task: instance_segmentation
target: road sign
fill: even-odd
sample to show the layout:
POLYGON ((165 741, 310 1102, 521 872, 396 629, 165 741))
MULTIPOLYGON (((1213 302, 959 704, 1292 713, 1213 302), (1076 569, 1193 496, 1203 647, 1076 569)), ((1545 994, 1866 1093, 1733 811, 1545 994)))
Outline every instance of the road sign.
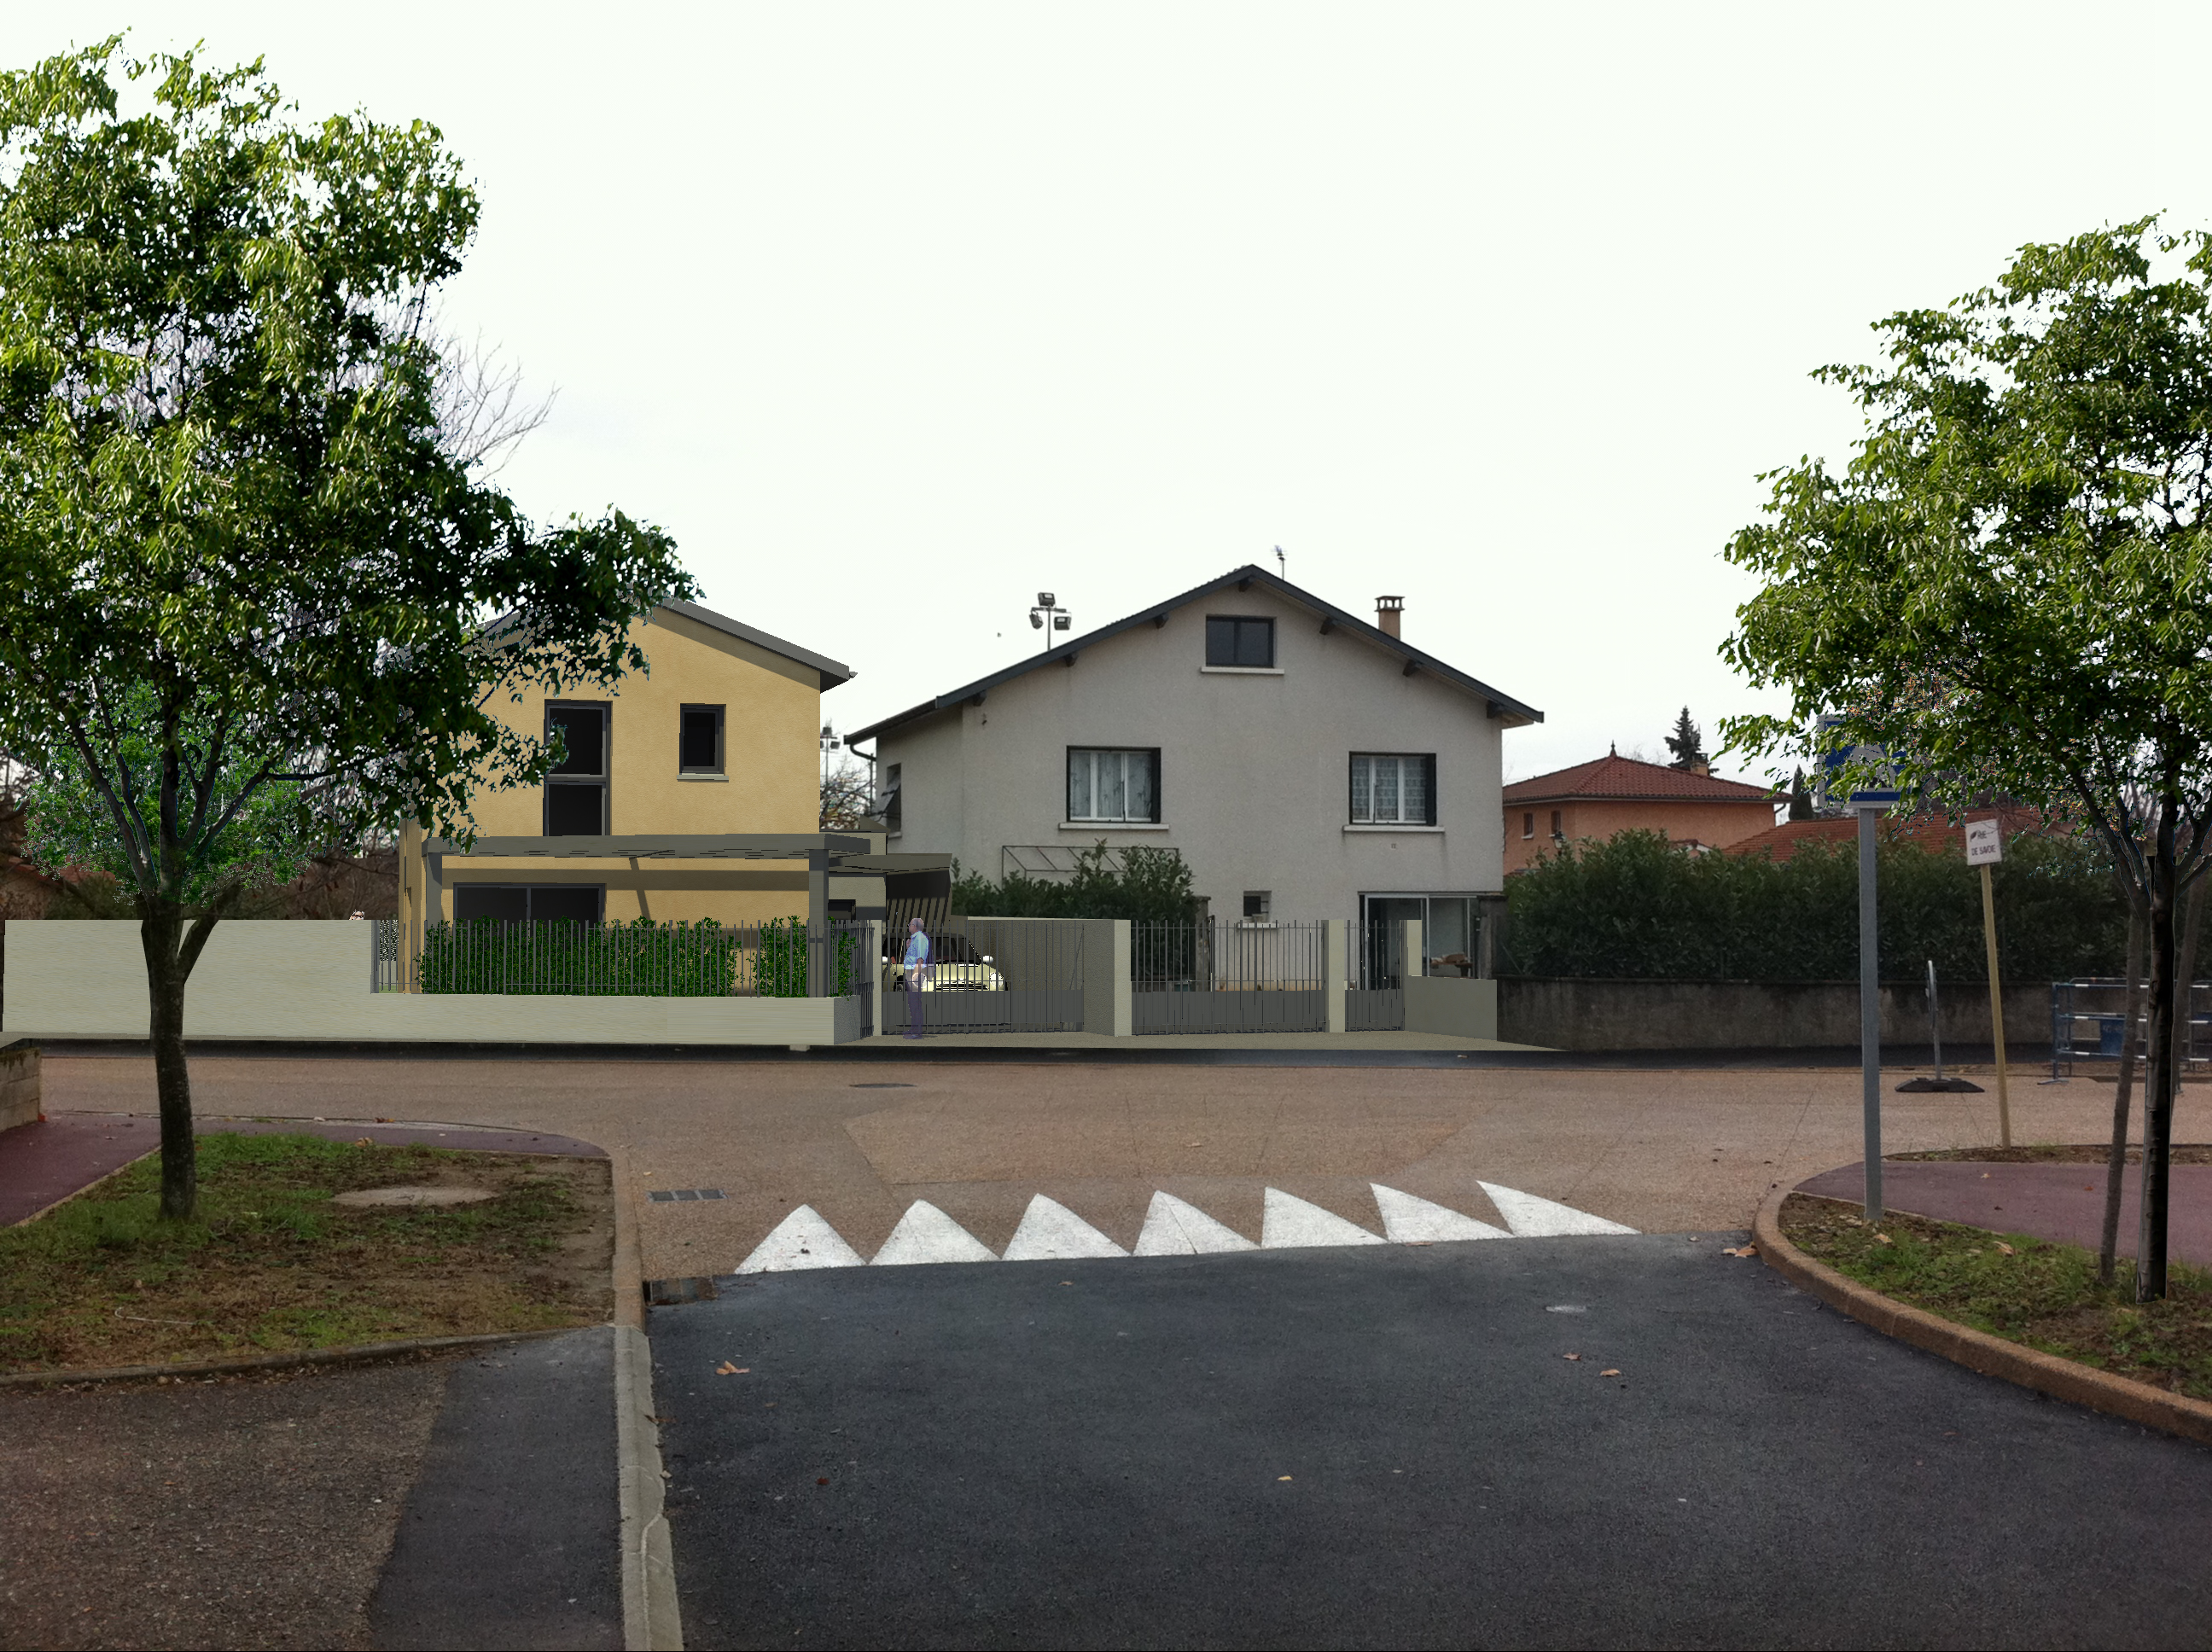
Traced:
POLYGON ((2001 821, 1992 820, 1969 821, 1966 825, 1966 852, 1967 865, 1975 865, 1999 863, 2002 859, 2002 835, 2001 821))
POLYGON ((1901 799, 1901 791, 1894 785, 1894 763, 1887 748, 1871 744, 1826 744, 1824 738, 1844 723, 1843 717, 1829 715, 1820 718, 1819 728, 1825 740, 1820 756, 1819 807, 1839 804, 1849 809, 1880 809, 1895 805, 1901 799), (1848 766, 1872 771, 1877 778, 1875 785, 1861 784, 1839 795, 1832 788, 1848 766))

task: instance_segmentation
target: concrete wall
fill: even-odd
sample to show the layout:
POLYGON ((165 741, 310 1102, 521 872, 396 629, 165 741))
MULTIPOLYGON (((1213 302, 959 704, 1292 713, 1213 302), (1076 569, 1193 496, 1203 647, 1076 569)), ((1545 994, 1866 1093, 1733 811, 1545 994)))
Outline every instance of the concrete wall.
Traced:
MULTIPOLYGON (((818 823, 820 674, 816 669, 662 608, 633 627, 632 636, 648 658, 650 672, 629 676, 615 693, 586 687, 556 699, 610 707, 609 835, 812 833, 818 823), (724 771, 720 777, 684 775, 679 768, 680 711, 685 704, 724 706, 724 771)), ((443 916, 451 918, 453 886, 465 882, 599 884, 606 887, 605 914, 610 920, 715 919, 726 924, 806 915, 805 865, 765 862, 489 860, 453 857, 446 861, 443 916)), ((472 802, 481 835, 534 836, 543 833, 543 787, 481 792, 472 802)), ((544 737, 546 694, 531 689, 519 705, 499 695, 489 709, 532 740, 544 737)))
POLYGON ((35 1044, 23 1043, 0 1048, 0 1131, 36 1121, 42 1114, 42 1090, 40 1052, 35 1044))
POLYGON ((1244 891, 1267 890, 1280 916, 1353 917, 1362 893, 1478 893, 1501 888, 1501 724, 1479 700, 1425 673, 1406 677, 1399 658, 1342 630, 1323 637, 1313 616, 1257 589, 1220 593, 1088 647, 1070 665, 1048 665, 992 689, 981 705, 963 705, 880 737, 878 762, 901 765, 904 826, 894 849, 951 853, 966 868, 1000 877, 1005 845, 1152 845, 1180 849, 1216 916, 1240 915, 1244 891), (1114 826, 1066 819, 1066 753, 1068 747, 1160 748, 1162 821, 1153 826, 1114 826), (1439 823, 1435 828, 1357 828, 1349 822, 1349 756, 1354 751, 1436 754, 1439 823), (1205 669, 1205 622, 1209 613, 1274 617, 1277 670, 1258 674, 1205 669))
MULTIPOLYGON (((186 1034, 195 1039, 770 1044, 832 1043, 857 1036, 857 1011, 832 999, 655 998, 377 993, 370 991, 370 923, 228 920, 217 926, 186 988, 186 1034)), ((13 926, 7 963, 6 1021, 0 1037, 143 1039, 149 1030, 143 961, 136 920, 48 922, 13 926)))
MULTIPOLYGON (((1509 978, 1498 981, 1498 1037, 1510 1042, 1573 1050, 1845 1048, 1860 1042, 1859 997, 1856 984, 1672 981, 1610 981, 1509 978)), ((1991 1043, 1987 987, 1964 984, 1940 990, 1943 1038, 1948 1046, 1991 1043)), ((2004 1005, 2008 1046, 2047 1046, 2050 1035, 2050 987, 2037 982, 2007 987, 2004 1005)), ((1923 989, 1910 985, 1883 987, 1882 1039, 1887 1045, 1927 1046, 1929 1026, 1923 989)), ((1408 1026, 1412 1025, 1413 988, 1431 983, 1408 981, 1408 1026)))

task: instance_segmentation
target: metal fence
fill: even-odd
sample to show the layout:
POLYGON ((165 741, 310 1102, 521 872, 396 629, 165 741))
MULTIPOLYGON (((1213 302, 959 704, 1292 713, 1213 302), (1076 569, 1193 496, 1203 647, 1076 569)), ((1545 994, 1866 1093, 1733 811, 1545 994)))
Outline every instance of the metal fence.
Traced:
POLYGON ((949 918, 925 928, 931 938, 933 961, 927 981, 910 995, 902 961, 907 943, 905 933, 886 931, 882 974, 885 987, 878 1026, 885 1035, 909 1031, 918 1006, 924 1032, 1047 1032, 1079 1029, 1084 1024, 1084 924, 1079 920, 971 918, 949 918))
POLYGON ((1137 922, 1131 926, 1133 1029, 1136 1034, 1318 1030, 1326 1029, 1326 925, 1319 920, 1219 920, 1191 923, 1137 922))
POLYGON ((398 992, 403 989, 401 965, 402 951, 400 926, 398 919, 379 919, 368 920, 371 931, 371 991, 378 993, 398 992))
POLYGON ((1356 919, 1348 922, 1347 933, 1352 944, 1346 1002, 1346 1030, 1350 1031, 1401 1030, 1404 1025, 1404 968, 1405 926, 1402 920, 1376 919, 1364 922, 1356 919))
MULTIPOLYGON (((2075 1061, 2119 1060, 2128 1039, 2127 983, 2119 978, 2085 978, 2051 984, 2052 1033, 2051 1058, 2054 1077, 2063 1064, 2069 1073, 2075 1061)), ((2188 1014, 2176 1029, 2185 1068, 2212 1060, 2212 982, 2192 982, 2188 993, 2188 1014)), ((2137 1060, 2147 1059, 2148 1035, 2148 989, 2145 986, 2134 1019, 2133 1034, 2137 1060)))
MULTIPOLYGON (((639 921, 629 924, 477 920, 428 926, 416 967, 416 989, 424 993, 683 997, 749 996, 797 998, 808 996, 809 931, 803 920, 782 920, 756 925, 639 921)), ((831 925, 823 938, 824 996, 845 996, 858 991, 865 967, 866 927, 831 925)), ((395 935, 390 989, 398 988, 398 947, 395 935)), ((383 991, 384 961, 380 949, 378 985, 383 991)))

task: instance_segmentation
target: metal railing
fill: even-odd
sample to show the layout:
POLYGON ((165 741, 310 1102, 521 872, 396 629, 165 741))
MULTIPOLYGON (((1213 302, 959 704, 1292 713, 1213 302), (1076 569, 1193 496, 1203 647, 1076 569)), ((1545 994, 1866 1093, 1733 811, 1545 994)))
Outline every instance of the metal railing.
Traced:
POLYGON ((1137 922, 1131 926, 1133 1030, 1137 1033, 1320 1030, 1327 1026, 1326 924, 1321 920, 1220 920, 1190 923, 1137 922))
POLYGON ((371 992, 389 993, 403 991, 401 926, 396 918, 368 920, 371 934, 371 992))
MULTIPOLYGON (((522 922, 483 920, 428 926, 416 965, 416 990, 424 993, 686 997, 742 996, 796 998, 809 996, 809 934, 803 920, 780 920, 757 925, 722 925, 714 920, 661 922, 641 919, 630 923, 522 922)), ((845 996, 859 989, 866 931, 859 926, 831 926, 823 940, 824 996, 845 996)))
MULTIPOLYGON (((2075 1060, 2118 1062, 2128 1041, 2127 983, 2121 978, 2084 978, 2051 984, 2051 1066, 2054 1078, 2063 1064, 2069 1073, 2075 1060)), ((2189 987, 2187 1015, 2176 1028, 2185 1070, 2212 1060, 2212 982, 2197 981, 2189 987)), ((2148 989, 2145 984, 2134 1019, 2133 1034, 2137 1060, 2147 1059, 2148 1036, 2148 989)))

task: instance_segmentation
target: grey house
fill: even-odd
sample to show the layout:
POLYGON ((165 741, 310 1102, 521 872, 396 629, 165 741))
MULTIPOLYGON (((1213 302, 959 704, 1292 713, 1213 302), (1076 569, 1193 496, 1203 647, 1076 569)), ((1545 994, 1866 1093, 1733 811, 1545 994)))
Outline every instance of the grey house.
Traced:
POLYGON ((1540 721, 1541 713, 1400 640, 1401 598, 1382 598, 1372 625, 1255 566, 1248 566, 848 735, 850 745, 872 740, 896 851, 945 853, 984 875, 1066 873, 1090 845, 1155 845, 1180 851, 1214 918, 1424 920, 1427 955, 1475 953, 1476 901, 1502 889, 1501 740, 1505 730, 1540 721))

